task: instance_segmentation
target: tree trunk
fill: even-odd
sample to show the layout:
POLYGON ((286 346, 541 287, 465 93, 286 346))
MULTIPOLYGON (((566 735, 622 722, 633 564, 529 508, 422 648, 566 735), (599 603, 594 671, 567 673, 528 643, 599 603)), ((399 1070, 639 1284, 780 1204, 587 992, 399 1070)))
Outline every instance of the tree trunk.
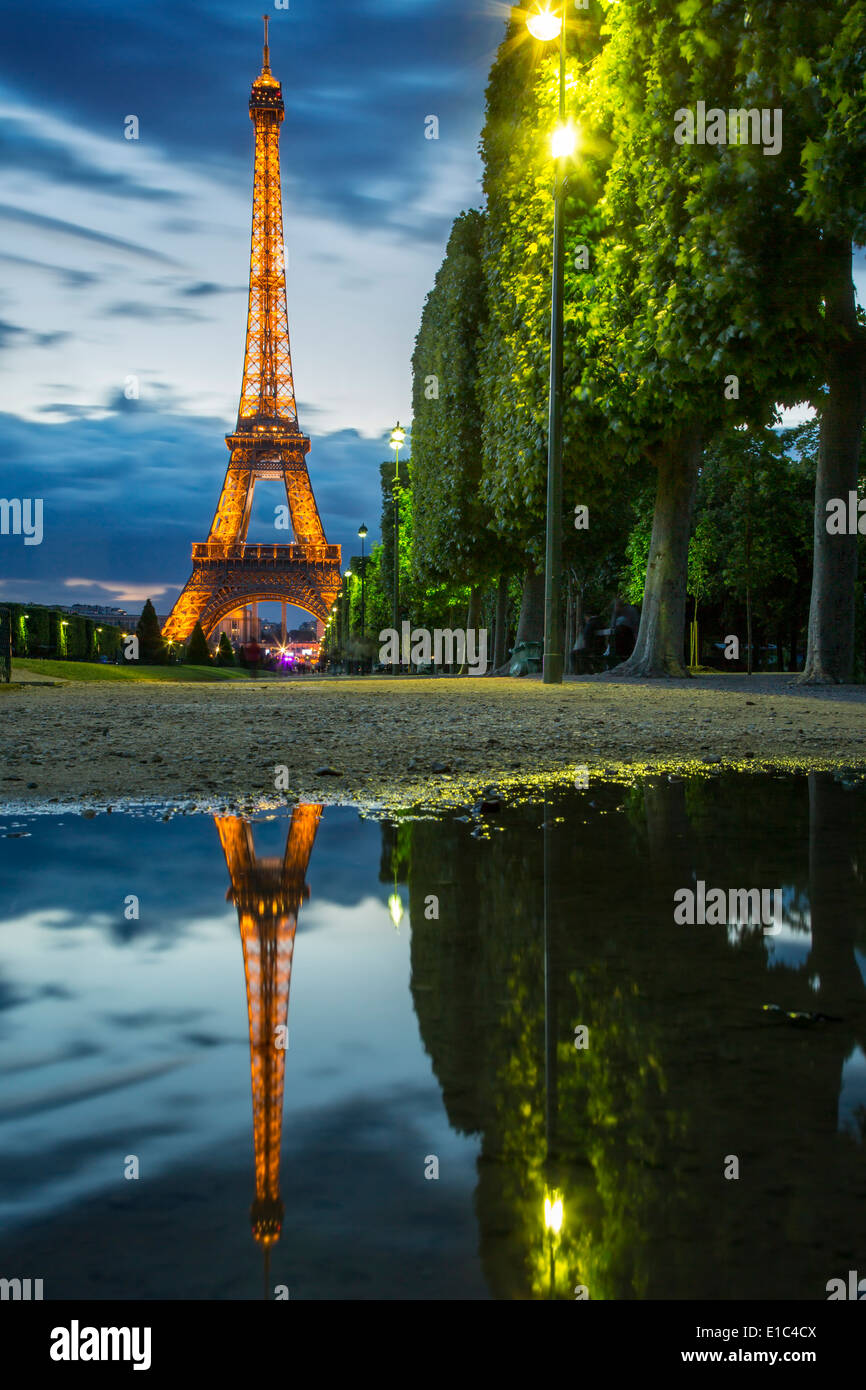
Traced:
POLYGON ((857 535, 829 535, 827 529, 827 502, 837 497, 847 502, 849 493, 857 490, 859 458, 866 407, 866 338, 858 323, 852 275, 852 249, 850 239, 828 237, 825 243, 827 266, 825 302, 827 331, 831 335, 827 364, 828 394, 822 411, 815 497, 813 572, 806 661, 800 683, 845 683, 852 679, 854 651, 854 591, 857 572, 857 535))
POLYGON ((799 653, 798 651, 799 631, 798 622, 796 619, 792 621, 790 631, 790 644, 789 671, 796 673, 799 653))
POLYGON ((508 597, 509 577, 503 573, 499 578, 496 594, 495 626, 493 660, 492 665, 495 670, 504 665, 507 657, 507 639, 508 597))
MULTIPOLYGON (((544 575, 543 570, 539 573, 527 572, 524 580, 520 610, 515 641, 515 647, 522 641, 536 641, 543 642, 544 630, 544 575)), ((488 671, 487 675, 502 676, 509 674, 510 658, 506 655, 501 664, 488 671)))
POLYGON ((582 580, 575 583, 575 589, 573 634, 570 639, 570 645, 566 648, 567 668, 571 674, 575 669, 575 660, 573 649, 583 629, 585 620, 584 605, 584 596, 585 590, 582 580))
MULTIPOLYGON (((470 589, 469 601, 465 626, 468 646, 468 634, 470 630, 477 631, 480 608, 480 586, 474 584, 470 589)), ((460 675, 468 675, 468 666, 464 653, 464 660, 456 674, 460 675)), ((477 636, 474 651, 478 652, 477 636)))
POLYGON ((537 573, 528 572, 524 581, 515 645, 523 641, 544 641, 544 591, 545 583, 543 570, 537 573))
POLYGON ((702 434, 697 426, 666 441, 658 461, 658 483, 645 589, 636 646, 628 660, 615 668, 616 675, 645 677, 689 675, 683 660, 685 625, 686 587, 691 517, 702 450, 702 434))

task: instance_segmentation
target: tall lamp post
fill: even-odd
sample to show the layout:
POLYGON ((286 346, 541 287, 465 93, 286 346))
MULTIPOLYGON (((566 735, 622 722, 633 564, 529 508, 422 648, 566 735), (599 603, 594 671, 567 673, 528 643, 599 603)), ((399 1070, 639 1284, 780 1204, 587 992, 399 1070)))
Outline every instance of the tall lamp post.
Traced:
POLYGON ((351 612, 350 589, 349 581, 352 576, 352 571, 348 568, 344 573, 343 608, 343 622, 342 626, 344 659, 346 667, 346 673, 350 675, 351 612))
MULTIPOLYGON (((399 642, 400 630, 399 601, 399 450, 405 439, 405 432, 398 422, 390 437, 390 445, 395 451, 395 473, 392 491, 394 514, 394 541, 392 626, 399 642)), ((399 662, 396 669, 399 671, 399 662)))
POLYGON ((563 665, 561 621, 562 543, 562 386, 564 253, 563 220, 566 160, 575 150, 575 132, 565 123, 565 4, 563 0, 560 13, 538 9, 527 15, 527 27, 534 38, 545 43, 559 36, 559 122, 552 139, 555 174, 554 191, 554 226, 551 311, 545 577, 543 683, 562 683, 563 665))
MULTIPOLYGON (((366 635, 365 620, 365 570, 366 566, 365 555, 365 539, 368 533, 368 529, 363 522, 358 531, 358 535, 361 541, 361 599, 360 603, 361 609, 361 641, 363 650, 366 635)), ((364 669, 366 658, 362 654, 362 673, 364 669)))

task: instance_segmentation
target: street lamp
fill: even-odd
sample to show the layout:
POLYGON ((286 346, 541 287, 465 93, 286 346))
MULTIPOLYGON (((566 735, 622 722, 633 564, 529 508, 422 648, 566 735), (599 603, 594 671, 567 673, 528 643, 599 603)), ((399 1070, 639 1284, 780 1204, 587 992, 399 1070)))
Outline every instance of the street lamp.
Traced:
POLYGON ((400 427, 399 420, 390 437, 390 445, 395 451, 395 474, 392 492, 394 511, 394 525, 393 600, 392 626, 395 633, 399 634, 400 623, 399 618, 399 450, 405 439, 405 431, 400 427))
MULTIPOLYGON (((365 554, 365 539, 368 533, 368 529, 363 522, 358 531, 358 535, 361 541, 361 635, 362 648, 365 641, 365 571, 366 567, 365 554)), ((365 659, 362 654, 362 670, 363 672, 365 659)))
POLYGON ((576 141, 575 131, 565 123, 565 4, 563 0, 560 14, 538 8, 527 16, 527 30, 542 43, 559 37, 559 124, 553 134, 552 149, 555 171, 554 194, 554 223, 551 314, 545 573, 545 598, 543 683, 558 684, 562 682, 563 664, 561 625, 560 621, 562 569, 562 399, 563 301, 564 256, 563 221, 565 178, 565 160, 574 152, 576 141))
POLYGON ((344 660, 347 674, 351 673, 350 668, 351 664, 349 654, 351 639, 351 609, 349 579, 353 576, 350 568, 343 573, 345 582, 343 604, 343 620, 342 624, 344 660))

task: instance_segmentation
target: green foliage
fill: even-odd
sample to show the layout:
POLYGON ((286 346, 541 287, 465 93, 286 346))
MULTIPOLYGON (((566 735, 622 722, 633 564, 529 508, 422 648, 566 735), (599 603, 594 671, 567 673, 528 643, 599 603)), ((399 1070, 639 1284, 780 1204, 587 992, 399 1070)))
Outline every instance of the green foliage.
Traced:
POLYGON ((136 634, 139 640, 139 659, 142 664, 165 664, 168 660, 168 650, 166 641, 162 636, 157 616, 151 600, 147 599, 136 628, 136 634))
POLYGON ((444 261, 425 303, 413 358, 412 493, 413 542, 411 563, 418 583, 473 585, 496 573, 500 549, 487 527, 489 511, 480 498, 482 418, 478 386, 480 337, 487 314, 482 258, 483 216, 475 210, 462 213, 453 224, 444 261))
POLYGON ((216 665, 222 667, 230 667, 236 664, 234 652, 227 634, 223 631, 221 634, 215 659, 216 665))
POLYGON ((796 449, 796 432, 730 431, 718 437, 705 456, 699 485, 698 518, 689 553, 689 591, 700 600, 734 599, 745 602, 747 588, 766 623, 788 622, 804 609, 811 571, 813 470, 796 449))
MULTIPOLYGON (((483 413, 482 498, 490 509, 491 523, 516 555, 511 564, 522 567, 541 562, 544 547, 553 211, 553 170, 549 153, 549 133, 556 120, 558 65, 553 44, 542 49, 526 36, 522 12, 515 11, 491 72, 482 145, 486 210, 483 250, 488 316, 482 332, 479 384, 483 413)), ((565 535, 574 501, 597 506, 599 480, 608 464, 602 419, 591 392, 581 391, 581 383, 595 351, 587 315, 597 276, 597 248, 603 220, 600 198, 609 148, 604 132, 588 122, 580 160, 571 171, 565 193, 565 291, 563 453, 565 535), (578 269, 577 252, 583 245, 589 253, 589 270, 578 269)), ((588 71, 601 42, 593 25, 584 23, 567 27, 567 115, 577 117, 588 71)))
MULTIPOLYGON (((184 658, 185 664, 200 666, 211 666, 211 654, 200 622, 197 622, 188 643, 184 658)), ((222 637, 226 637, 223 632, 222 637)))
POLYGON ((68 659, 91 660, 103 654, 113 658, 120 646, 120 631, 111 624, 98 624, 93 620, 80 615, 68 614, 37 605, 13 603, 5 605, 11 611, 13 651, 17 657, 42 657, 55 656, 68 659))
MULTIPOLYGON (((740 602, 746 585, 768 621, 806 603, 804 584, 810 556, 807 492, 817 450, 784 446, 766 431, 780 405, 822 401, 835 325, 829 322, 827 236, 866 242, 866 185, 861 176, 866 139, 866 0, 831 0, 817 8, 793 0, 624 0, 602 6, 593 1, 586 16, 570 17, 566 32, 567 117, 578 125, 581 146, 565 183, 564 448, 564 561, 581 593, 621 585, 632 602, 642 600, 653 518, 654 464, 675 445, 706 444, 688 562, 690 591, 699 600, 740 602), (761 144, 677 144, 677 113, 698 104, 782 112, 782 149, 768 155, 761 144), (590 507, 590 532, 575 532, 571 517, 575 502, 590 507)), ((514 8, 491 72, 481 146, 485 208, 458 216, 425 309, 415 347, 412 506, 401 532, 401 606, 416 621, 461 601, 458 585, 540 565, 544 550, 553 204, 549 133, 556 120, 558 65, 555 44, 538 45, 525 34, 525 12, 514 8), (439 377, 440 400, 424 394, 431 375, 439 377), (408 573, 403 573, 403 543, 412 545, 408 573)), ((381 587, 390 592, 393 527, 384 516, 381 587)))

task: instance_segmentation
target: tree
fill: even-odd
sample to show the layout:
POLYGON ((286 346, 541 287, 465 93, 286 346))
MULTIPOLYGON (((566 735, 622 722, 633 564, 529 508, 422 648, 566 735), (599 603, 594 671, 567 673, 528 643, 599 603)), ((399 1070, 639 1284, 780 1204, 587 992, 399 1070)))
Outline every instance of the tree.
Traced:
POLYGON ((218 666, 225 667, 236 665, 234 652, 229 639, 226 633, 222 632, 220 638, 216 655, 215 661, 218 666))
POLYGON ((412 497, 413 536, 412 565, 419 584, 471 590, 467 628, 478 627, 478 587, 498 575, 502 564, 500 543, 488 526, 490 513, 479 494, 482 458, 482 413, 478 386, 480 337, 486 317, 486 300, 482 260, 483 214, 473 210, 460 214, 453 225, 444 260, 425 303, 413 358, 412 497))
POLYGON ((806 611, 811 564, 812 468, 798 451, 799 431, 729 430, 718 436, 704 456, 698 488, 696 529, 690 543, 688 588, 693 597, 717 602, 731 613, 724 632, 733 634, 745 608, 746 620, 745 647, 752 670, 753 617, 779 639, 789 633, 793 658, 806 611))
POLYGON ((168 660, 168 651, 167 644, 161 632, 157 615, 150 599, 147 599, 136 627, 136 634, 139 640, 139 661, 143 664, 166 664, 168 660))
MULTIPOLYGON (((184 658, 185 664, 201 666, 211 666, 211 654, 200 622, 197 622, 191 635, 184 658)), ((221 638, 225 638, 224 632, 221 638)))
POLYGON ((772 161, 761 149, 738 144, 679 143, 675 135, 682 112, 694 111, 709 91, 729 95, 728 108, 747 104, 738 91, 745 84, 750 108, 756 101, 741 56, 745 4, 686 0, 674 10, 661 0, 624 0, 606 17, 611 38, 594 75, 594 99, 616 145, 604 194, 611 221, 600 252, 598 320, 604 345, 591 379, 602 377, 608 426, 630 454, 636 451, 657 467, 657 492, 640 629, 634 653, 617 671, 626 675, 682 675, 687 562, 691 517, 703 448, 720 429, 740 422, 760 427, 774 418, 776 403, 795 404, 814 384, 815 358, 807 349, 815 323, 810 294, 792 292, 792 286, 807 281, 807 257, 778 197, 768 199, 772 161))
POLYGON ((866 416, 866 319, 855 298, 852 270, 852 245, 866 242, 866 190, 862 174, 866 152, 866 3, 862 0, 828 0, 815 8, 786 0, 749 0, 750 22, 744 37, 744 64, 765 74, 785 112, 785 137, 778 175, 783 179, 788 214, 811 256, 811 297, 820 315, 814 338, 823 364, 818 384, 827 390, 810 396, 821 419, 815 493, 813 581, 804 682, 833 683, 852 679, 857 561, 857 534, 829 535, 827 529, 827 502, 856 491, 860 450, 866 416))
MULTIPOLYGON (((412 574, 412 536, 413 532, 411 458, 400 459, 397 487, 399 498, 399 599, 400 614, 407 616, 412 609, 415 585, 412 574)), ((392 462, 380 464, 380 475, 382 494, 381 528, 382 540, 379 552, 380 582, 389 599, 387 627, 391 625, 394 565, 394 506, 395 468, 392 462)), ((370 566, 368 566, 366 579, 370 578, 370 566)))

